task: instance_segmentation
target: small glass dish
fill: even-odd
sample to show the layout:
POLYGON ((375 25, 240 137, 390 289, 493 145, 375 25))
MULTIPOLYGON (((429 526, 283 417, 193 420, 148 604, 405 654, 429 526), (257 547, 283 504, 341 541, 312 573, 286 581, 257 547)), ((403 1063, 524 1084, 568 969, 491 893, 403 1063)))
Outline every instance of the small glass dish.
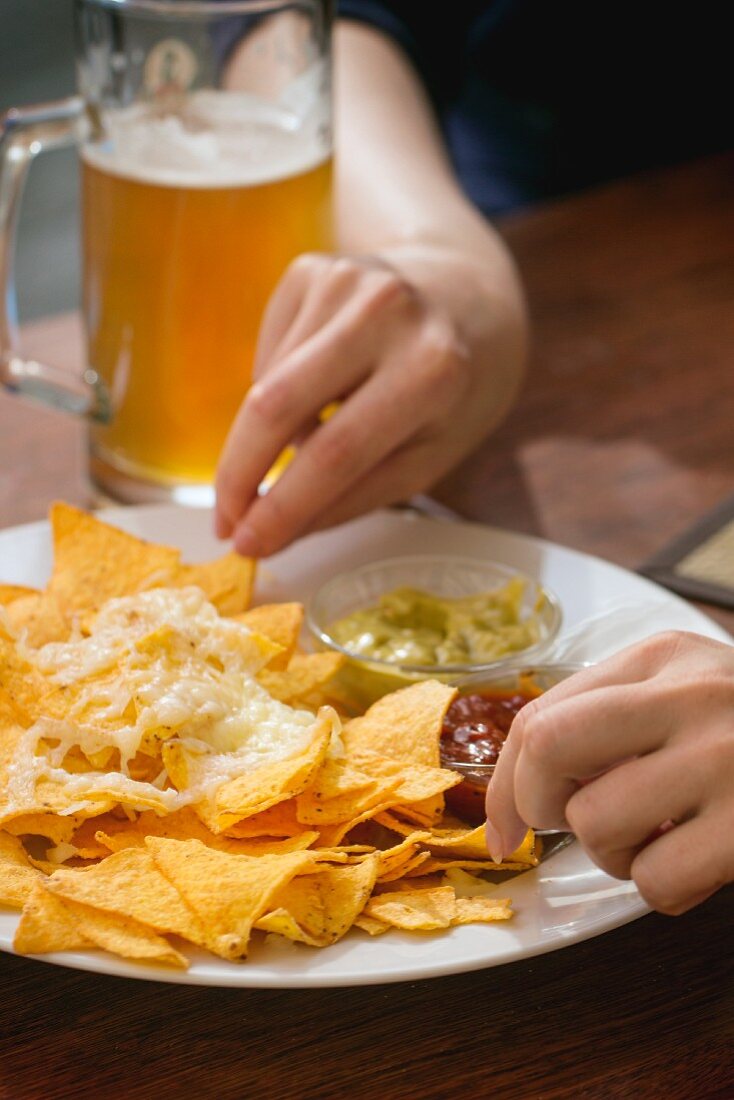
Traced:
MULTIPOLYGON (((501 705, 505 699, 515 712, 511 700, 517 696, 537 697, 557 684, 585 668, 590 667, 590 663, 553 663, 529 665, 522 662, 491 674, 476 674, 468 677, 459 684, 459 696, 486 695, 501 705)), ((448 738, 441 737, 441 766, 458 772, 462 777, 463 782, 445 793, 447 808, 458 817, 472 824, 481 824, 485 819, 484 808, 487 788, 496 768, 496 763, 461 762, 455 759, 452 751, 448 749, 448 738)), ((541 831, 539 835, 555 835, 556 830, 541 831)))
POLYGON ((538 581, 505 564, 453 555, 414 555, 374 562, 337 575, 327 582, 315 593, 307 609, 307 624, 318 646, 344 654, 348 659, 341 673, 342 684, 358 706, 367 706, 385 694, 424 679, 438 679, 451 684, 463 682, 473 675, 488 675, 520 660, 531 663, 546 653, 558 634, 562 619, 561 607, 556 597, 538 581), (537 640, 529 646, 507 652, 493 660, 458 664, 419 664, 402 661, 372 658, 340 644, 330 633, 333 624, 356 611, 376 606, 383 595, 405 586, 446 598, 456 598, 481 594, 499 589, 518 577, 524 585, 519 614, 519 622, 535 621, 537 640))

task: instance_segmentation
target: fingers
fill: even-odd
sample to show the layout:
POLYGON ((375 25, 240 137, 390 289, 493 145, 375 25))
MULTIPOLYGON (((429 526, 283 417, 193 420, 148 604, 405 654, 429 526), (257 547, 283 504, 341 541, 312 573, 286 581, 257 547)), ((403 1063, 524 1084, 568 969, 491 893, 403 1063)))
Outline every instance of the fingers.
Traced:
POLYGON ((662 750, 627 762, 597 778, 573 794, 566 807, 565 814, 568 824, 594 862, 616 878, 630 878, 632 865, 640 851, 666 828, 668 822, 683 823, 695 817, 705 803, 707 786, 707 765, 705 760, 691 761, 681 747, 666 745, 662 750))
POLYGON ((632 862, 630 874, 644 900, 655 910, 671 915, 682 914, 734 879, 734 849, 732 842, 734 821, 729 807, 728 821, 725 813, 705 813, 666 832, 641 850, 632 862))
MULTIPOLYGON (((398 278, 379 268, 362 275, 354 285, 353 267, 341 268, 335 263, 315 300, 306 300, 291 325, 303 338, 251 388, 226 442, 217 477, 217 534, 233 534, 236 550, 249 556, 268 556, 305 531, 372 472, 379 470, 379 477, 367 488, 382 495, 379 504, 398 499, 383 462, 413 439, 420 440, 434 421, 443 422, 446 437, 431 465, 438 470, 450 465, 460 435, 451 419, 451 411, 468 386, 464 351, 447 319, 424 308, 398 278), (266 496, 257 499, 258 485, 284 446, 309 432, 296 457, 266 496), (334 416, 312 428, 320 409, 338 398, 344 403, 334 416), (325 303, 336 301, 341 293, 343 300, 334 318, 324 318, 325 303)), ((371 507, 370 498, 361 498, 359 511, 371 507)), ((277 351, 291 344, 290 330, 277 351)))
POLYGON ((523 710, 523 715, 527 717, 536 710, 545 708, 566 699, 600 688, 645 682, 662 669, 666 668, 690 636, 678 631, 664 631, 628 646, 602 661, 581 670, 555 685, 523 710))
POLYGON ((356 354, 351 342, 350 319, 342 314, 294 351, 290 357, 253 386, 239 410, 224 447, 216 477, 218 533, 220 537, 228 537, 256 495, 260 482, 281 451, 302 429, 315 420, 323 407, 357 385, 367 372, 368 362, 356 354))
POLYGON ((428 397, 412 392, 415 384, 407 371, 401 381, 388 385, 383 377, 373 376, 333 416, 314 431, 299 451, 296 458, 268 494, 255 501, 234 533, 235 548, 244 553, 266 556, 275 552, 305 530, 312 520, 349 491, 370 471, 379 466, 389 454, 401 447, 410 434, 421 427, 430 410, 428 397), (411 404, 412 416, 405 417, 406 402, 411 404))
POLYGON ((303 533, 312 533, 346 522, 378 507, 385 507, 407 499, 419 492, 442 473, 434 468, 436 453, 433 439, 410 439, 410 441, 387 456, 364 476, 354 481, 345 492, 314 517, 303 533))
MULTIPOLYGON (((487 793, 488 840, 507 854, 517 846, 526 828, 567 828, 567 804, 582 783, 631 757, 654 749, 674 722, 674 714, 665 714, 665 706, 660 702, 651 721, 647 692, 642 684, 622 684, 584 689, 585 685, 594 685, 605 676, 596 669, 588 669, 564 682, 522 709, 514 721, 487 793)), ((623 670, 623 662, 613 662, 611 675, 623 670)))
POLYGON ((682 632, 661 634, 570 680, 524 708, 516 718, 487 793, 488 845, 495 858, 517 847, 526 826, 572 829, 594 863, 616 878, 633 878, 648 904, 663 913, 682 913, 734 878, 734 738, 730 719, 734 702, 734 652, 731 647, 682 632), (605 679, 643 668, 649 674, 645 680, 605 685, 605 679))
MULTIPOLYGON (((437 475, 451 463, 455 442, 450 433, 433 456, 419 446, 405 463, 385 464, 392 455, 439 434, 432 427, 441 420, 453 427, 451 411, 462 396, 465 379, 464 359, 442 317, 422 313, 412 305, 400 312, 392 335, 379 329, 379 346, 373 350, 379 362, 334 415, 313 431, 287 470, 267 495, 253 502, 235 529, 235 549, 250 556, 268 556, 308 529, 349 493, 357 500, 356 486, 361 483, 366 495, 359 498, 360 512, 375 504, 398 499, 415 475, 417 453, 428 458, 427 469, 437 475)), ((349 328, 349 318, 362 308, 355 297, 340 314, 349 328)), ((355 349, 370 352, 370 340, 360 337, 353 343, 355 370, 360 370, 355 349)), ((421 478, 409 486, 412 491, 427 484, 431 474, 421 469, 421 478)), ((362 333, 365 313, 352 331, 362 333)))
POLYGON ((516 803, 515 794, 515 771, 522 741, 521 736, 513 736, 512 728, 510 734, 501 752, 493 775, 487 789, 485 808, 487 819, 485 828, 487 847, 495 862, 501 862, 504 855, 512 853, 520 844, 527 831, 528 825, 521 816, 516 803))
POLYGON ((253 374, 256 379, 262 372, 263 368, 273 357, 278 347, 292 327, 304 304, 309 288, 312 283, 312 275, 327 258, 318 254, 309 254, 297 258, 289 267, 270 298, 263 315, 258 336, 258 341, 253 374))
POLYGON ((421 312, 411 288, 395 273, 384 266, 343 258, 308 256, 294 263, 275 293, 264 320, 257 359, 258 378, 243 403, 225 444, 217 475, 216 531, 220 538, 229 536, 254 500, 260 482, 284 446, 309 428, 323 407, 353 391, 379 363, 381 345, 400 353, 400 325, 417 326, 421 312))
POLYGON ((258 378, 315 333, 352 303, 358 309, 373 308, 373 298, 380 299, 383 284, 397 284, 397 277, 345 256, 338 257, 316 253, 308 253, 295 260, 277 287, 263 316, 256 355, 254 377, 258 378))
MULTIPOLYGON (((672 915, 682 914, 734 879, 734 810, 727 799, 713 806, 706 801, 706 763, 703 759, 698 774, 691 777, 690 762, 680 753, 668 750, 626 763, 577 790, 567 804, 566 815, 569 825, 593 862, 614 877, 633 880, 645 901, 656 911, 672 915)), ((526 826, 518 815, 514 834, 508 826, 502 851, 498 852, 488 843, 494 859, 521 843, 526 826)), ((497 776, 497 772, 490 785, 492 795, 497 776)))
POLYGON ((675 726, 675 713, 662 700, 653 703, 644 685, 619 685, 594 690, 539 710, 525 719, 520 715, 516 735, 521 743, 515 770, 515 787, 519 813, 539 828, 552 828, 564 820, 566 803, 580 783, 604 772, 629 758, 656 749, 675 726))

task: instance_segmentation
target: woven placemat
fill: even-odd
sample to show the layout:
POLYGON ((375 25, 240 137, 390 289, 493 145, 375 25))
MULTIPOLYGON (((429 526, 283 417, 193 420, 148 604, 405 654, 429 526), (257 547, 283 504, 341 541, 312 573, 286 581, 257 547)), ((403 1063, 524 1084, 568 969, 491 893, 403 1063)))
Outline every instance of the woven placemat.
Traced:
POLYGON ((734 496, 724 502, 642 566, 639 572, 684 596, 734 609, 734 496))

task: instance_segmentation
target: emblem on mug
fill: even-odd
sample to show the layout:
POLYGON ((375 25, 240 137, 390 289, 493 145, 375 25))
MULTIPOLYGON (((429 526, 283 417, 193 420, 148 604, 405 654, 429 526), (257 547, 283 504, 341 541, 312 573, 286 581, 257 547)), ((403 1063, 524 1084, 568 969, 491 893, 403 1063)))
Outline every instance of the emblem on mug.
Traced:
POLYGON ((198 65, 195 53, 185 42, 175 38, 167 38, 158 42, 150 51, 146 59, 144 69, 144 83, 148 92, 157 99, 177 96, 188 90, 196 77, 198 65))

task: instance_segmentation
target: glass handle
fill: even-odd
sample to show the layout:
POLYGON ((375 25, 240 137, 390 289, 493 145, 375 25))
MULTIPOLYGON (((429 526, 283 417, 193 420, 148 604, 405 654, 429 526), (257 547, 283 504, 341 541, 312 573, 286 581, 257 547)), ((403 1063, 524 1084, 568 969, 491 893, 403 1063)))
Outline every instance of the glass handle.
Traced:
POLYGON ((15 315, 15 294, 13 262, 20 201, 29 166, 38 153, 77 144, 85 137, 87 126, 84 101, 78 96, 48 104, 12 109, 0 118, 0 383, 8 389, 56 408, 100 422, 110 420, 110 404, 106 386, 95 370, 87 368, 81 375, 22 357, 15 315))

